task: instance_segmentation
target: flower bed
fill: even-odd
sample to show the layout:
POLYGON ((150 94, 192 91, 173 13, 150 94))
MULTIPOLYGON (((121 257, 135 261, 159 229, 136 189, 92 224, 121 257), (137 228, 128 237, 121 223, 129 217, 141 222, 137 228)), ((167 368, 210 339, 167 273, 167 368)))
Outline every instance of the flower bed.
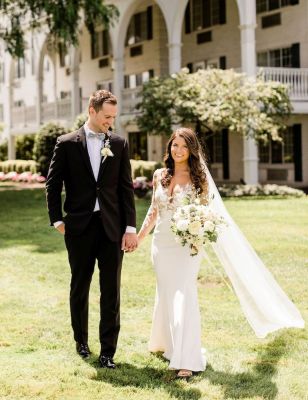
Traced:
POLYGON ((146 177, 141 176, 134 179, 133 180, 133 186, 135 195, 139 198, 145 197, 148 192, 148 191, 152 189, 152 182, 147 179, 146 177))
POLYGON ((0 182, 9 182, 7 181, 14 182, 37 183, 44 183, 46 180, 46 178, 36 173, 27 172, 17 173, 16 171, 12 171, 7 173, 1 172, 0 173, 0 182))
POLYGON ((218 187, 218 189, 222 197, 232 197, 255 196, 285 196, 302 197, 306 195, 302 190, 292 188, 284 185, 271 184, 259 185, 261 184, 253 185, 242 185, 222 185, 218 187))

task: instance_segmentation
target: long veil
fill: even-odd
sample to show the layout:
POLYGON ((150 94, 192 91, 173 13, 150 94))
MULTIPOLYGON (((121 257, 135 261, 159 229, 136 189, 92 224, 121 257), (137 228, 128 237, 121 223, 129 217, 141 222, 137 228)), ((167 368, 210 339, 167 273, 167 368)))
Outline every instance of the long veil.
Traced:
POLYGON ((256 253, 226 209, 220 195, 209 171, 201 154, 200 159, 206 173, 209 189, 209 196, 213 198, 210 204, 211 208, 225 219, 227 223, 219 234, 217 242, 212 244, 213 249, 231 282, 242 307, 243 312, 257 337, 263 338, 269 333, 282 328, 295 327, 300 328, 304 328, 304 321, 300 313, 281 288, 256 253))

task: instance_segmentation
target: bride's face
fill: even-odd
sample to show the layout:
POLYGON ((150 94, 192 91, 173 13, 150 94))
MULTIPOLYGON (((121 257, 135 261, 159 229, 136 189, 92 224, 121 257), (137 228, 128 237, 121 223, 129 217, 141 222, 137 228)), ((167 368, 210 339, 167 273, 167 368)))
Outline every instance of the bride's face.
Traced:
POLYGON ((187 161, 189 157, 189 150, 187 145, 185 141, 182 137, 176 136, 172 142, 171 147, 171 155, 175 163, 187 163, 187 161))

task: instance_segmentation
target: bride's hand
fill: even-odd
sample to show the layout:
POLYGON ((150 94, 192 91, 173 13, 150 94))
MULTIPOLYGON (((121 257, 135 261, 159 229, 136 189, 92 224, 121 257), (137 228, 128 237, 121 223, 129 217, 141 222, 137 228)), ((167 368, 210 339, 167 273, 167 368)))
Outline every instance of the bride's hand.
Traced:
POLYGON ((66 224, 62 223, 61 224, 56 227, 56 228, 58 231, 59 232, 63 235, 65 234, 65 225, 66 224))

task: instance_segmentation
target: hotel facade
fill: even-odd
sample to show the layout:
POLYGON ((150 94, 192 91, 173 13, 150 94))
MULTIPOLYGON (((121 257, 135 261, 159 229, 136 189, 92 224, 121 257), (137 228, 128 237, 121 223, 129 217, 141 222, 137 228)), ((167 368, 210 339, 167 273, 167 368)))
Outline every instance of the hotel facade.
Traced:
POLYGON ((109 31, 100 26, 92 37, 84 25, 80 26, 79 45, 66 52, 60 48, 56 53, 44 32, 25 34, 27 45, 24 58, 14 59, 6 52, 4 43, 0 43, 0 123, 5 127, 1 137, 8 139, 10 160, 15 158, 15 139, 19 135, 36 133, 46 122, 57 122, 69 127, 77 115, 86 111, 89 95, 98 88, 110 89, 117 97, 119 102, 119 115, 116 125, 117 132, 129 140, 131 158, 161 161, 166 140, 160 136, 151 136, 139 132, 136 122, 136 105, 140 100, 139 95, 142 83, 154 76, 160 76, 176 72, 187 66, 192 73, 201 68, 238 69, 250 76, 255 76, 260 68, 266 79, 276 80, 288 84, 293 109, 284 138, 284 143, 272 142, 265 146, 258 147, 252 139, 244 139, 239 135, 223 132, 214 136, 210 146, 211 170, 216 181, 221 182, 272 183, 285 184, 296 187, 308 187, 308 1, 302 0, 117 0, 110 2, 118 7, 120 15, 109 31))

